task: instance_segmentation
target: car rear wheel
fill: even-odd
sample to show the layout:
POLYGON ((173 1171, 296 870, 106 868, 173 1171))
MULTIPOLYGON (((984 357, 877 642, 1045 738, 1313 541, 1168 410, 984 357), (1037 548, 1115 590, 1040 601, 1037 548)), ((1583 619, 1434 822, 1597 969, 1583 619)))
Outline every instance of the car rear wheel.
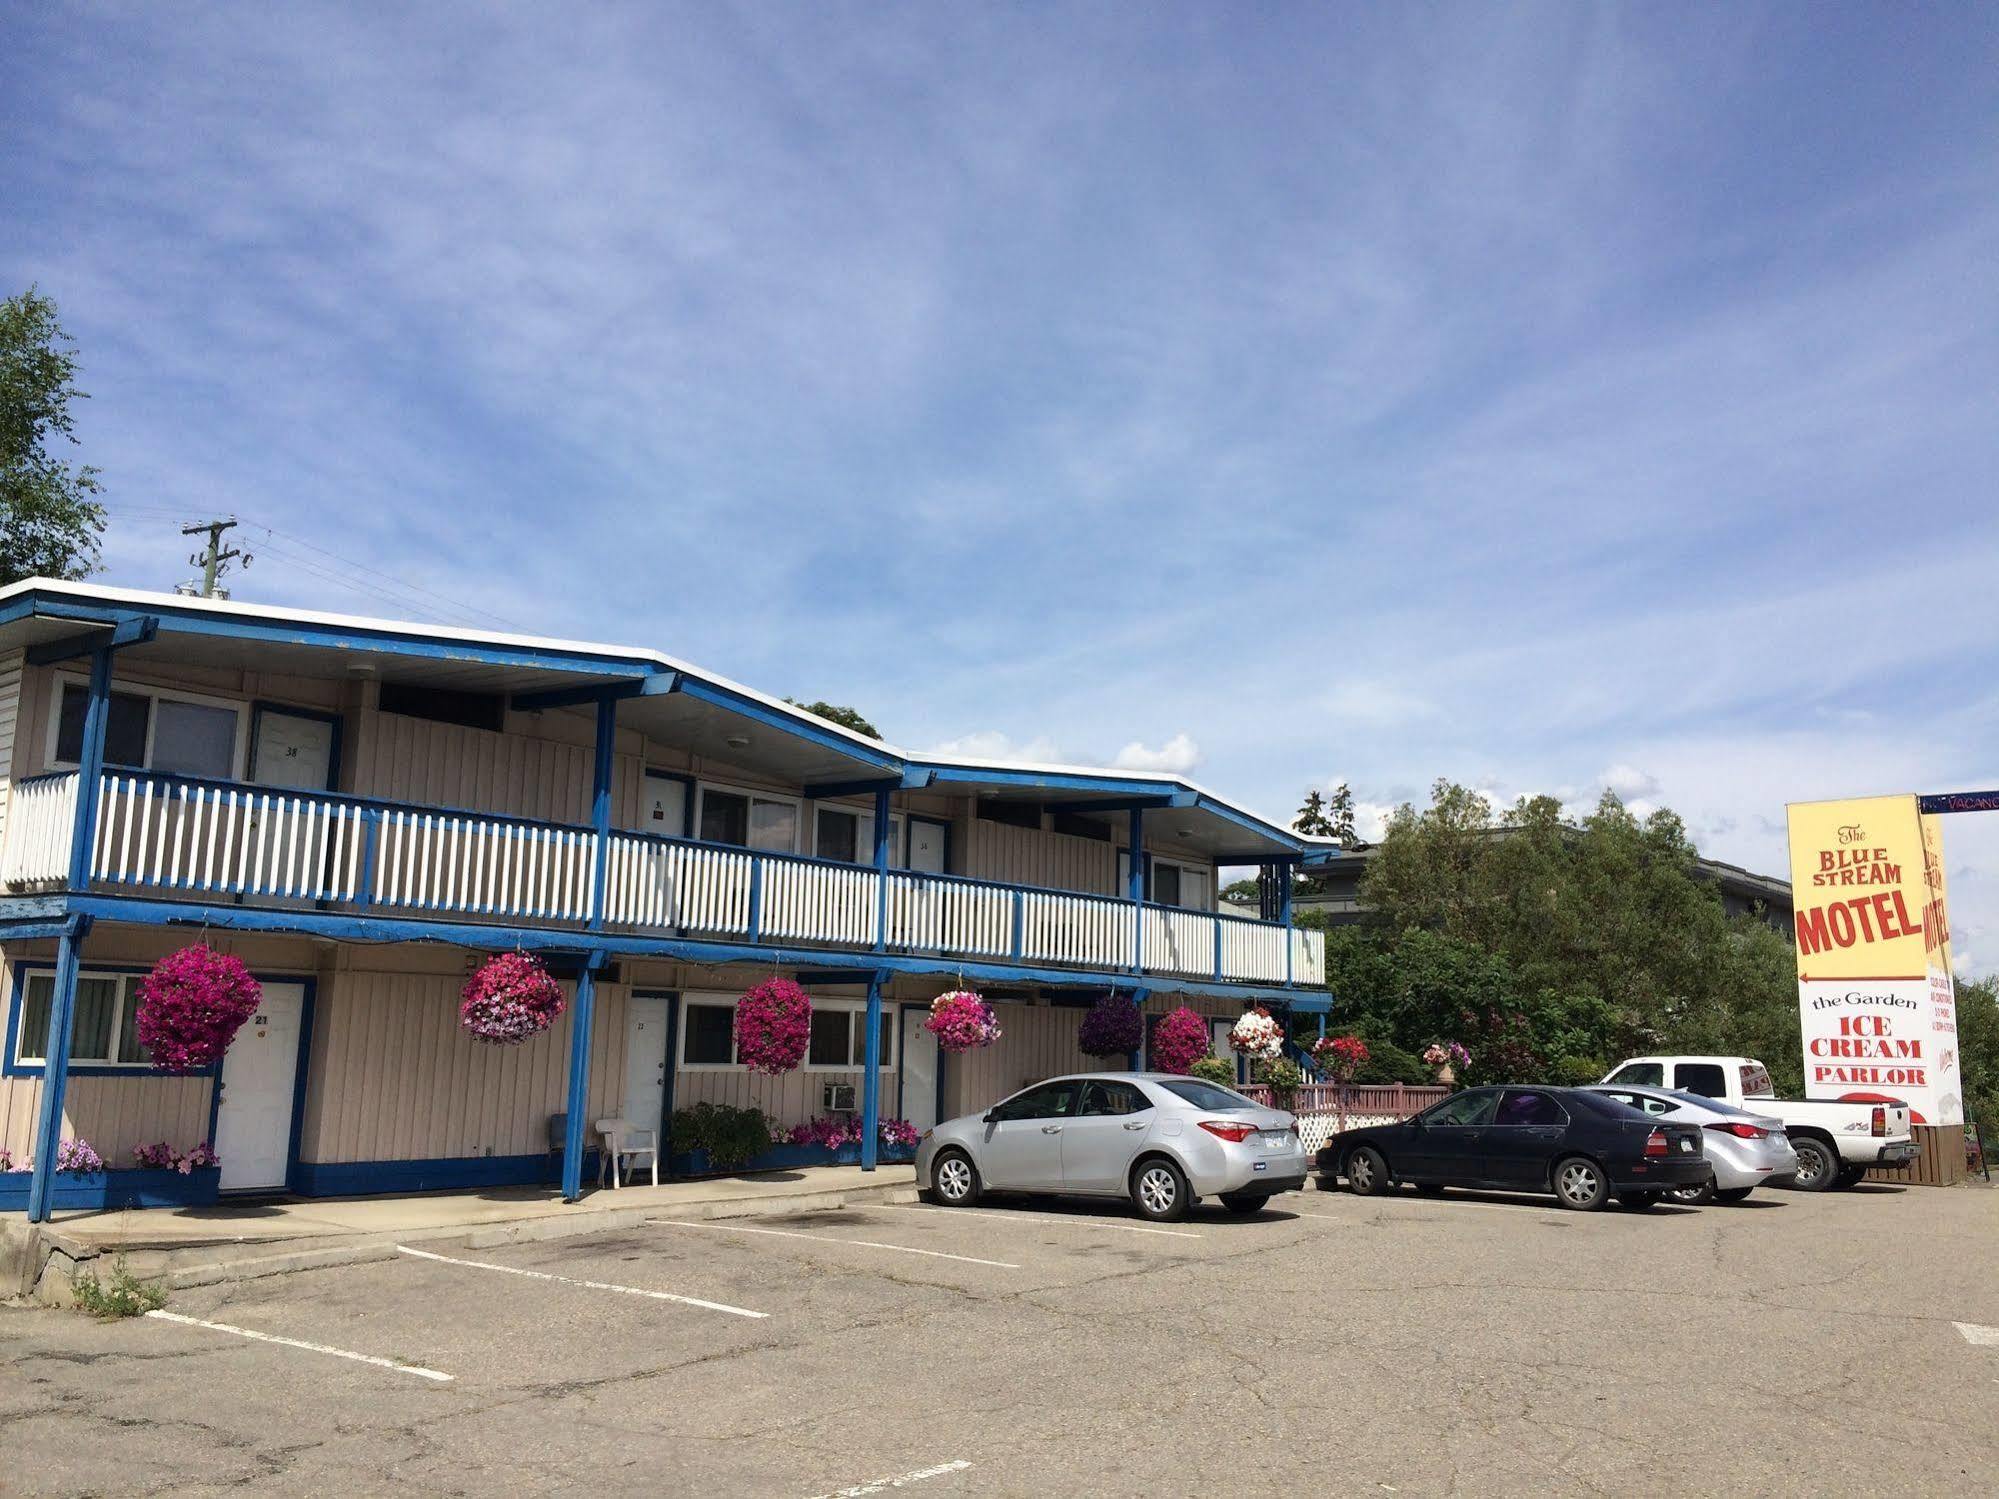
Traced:
POLYGON ((1669 1189, 1668 1194, 1673 1202, 1684 1205, 1703 1206, 1713 1201, 1717 1194, 1713 1177, 1710 1176, 1698 1184, 1669 1189))
POLYGON ((971 1206, 977 1202, 981 1188, 977 1168, 963 1151, 951 1150, 941 1153, 933 1167, 931 1192, 935 1200, 945 1206, 958 1207, 971 1206))
POLYGON ((1796 1189, 1806 1191, 1824 1191, 1831 1187, 1837 1178, 1840 1163, 1832 1147, 1824 1141, 1809 1137, 1792 1140, 1799 1167, 1792 1182, 1796 1189))
POLYGON ((1609 1194, 1608 1184, 1602 1169, 1588 1158, 1572 1156, 1557 1162, 1553 1176, 1556 1197, 1563 1207, 1579 1211, 1591 1211, 1602 1207, 1609 1194))
POLYGON ((1714 1194, 1716 1201, 1726 1204, 1733 1204, 1741 1202, 1748 1198, 1753 1190, 1750 1186, 1741 1188, 1719 1189, 1714 1194))
POLYGON ((1219 1200, 1226 1210, 1237 1215, 1250 1215, 1261 1211, 1267 1206, 1269 1199, 1265 1194, 1254 1194, 1226 1193, 1221 1195, 1219 1200))
POLYGON ((1662 1194, 1656 1190, 1621 1191, 1618 1195, 1620 1204, 1628 1209, 1639 1210, 1646 1210, 1657 1206, 1661 1200, 1662 1194))
POLYGON ((1346 1161, 1344 1171, 1350 1190, 1359 1195, 1375 1195, 1384 1190, 1388 1183, 1387 1164, 1378 1151, 1368 1146, 1362 1146, 1350 1153, 1346 1161))
POLYGON ((1191 1195, 1185 1176, 1175 1164, 1163 1158, 1155 1157, 1141 1162, 1132 1176, 1131 1199, 1140 1215, 1152 1221, 1175 1221, 1185 1217, 1191 1204, 1191 1195))

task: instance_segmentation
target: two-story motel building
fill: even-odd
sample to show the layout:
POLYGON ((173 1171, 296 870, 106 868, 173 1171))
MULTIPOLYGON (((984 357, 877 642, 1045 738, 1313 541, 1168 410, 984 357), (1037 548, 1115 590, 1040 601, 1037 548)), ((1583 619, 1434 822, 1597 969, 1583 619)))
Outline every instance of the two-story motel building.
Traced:
POLYGON ((650 650, 530 638, 33 579, 0 591, 0 991, 7 1008, 0 1076, 0 1143, 17 1166, 0 1184, 0 1207, 101 1206, 139 1143, 216 1141, 222 1193, 358 1194, 555 1180, 579 1196, 594 1117, 651 1125, 697 1100, 759 1105, 783 1126, 823 1112, 829 1083, 854 1084, 873 1164, 875 1118, 901 1115, 922 1128, 1050 1074, 1096 1065, 1076 1049, 1077 1008, 1109 990, 1133 994, 1154 1014, 1184 1002, 1226 1027, 1249 1001, 1324 1013, 1322 936, 1292 928, 1281 871, 1326 849, 1174 775, 992 763, 910 754, 650 650), (161 956, 199 940, 239 955, 263 984, 264 1003, 215 1070, 185 1077, 154 1071, 134 1034, 135 982, 161 956), (516 947, 541 954, 571 993, 554 1029, 518 1048, 476 1043, 457 1024, 458 989, 480 957, 516 947), (773 972, 798 978, 815 1002, 808 1062, 781 1079, 750 1075, 732 1056, 733 1000, 773 972), (943 1058, 921 1023, 935 994, 963 984, 998 1002, 1005 1036, 981 1051, 943 1058), (1271 874, 1265 920, 1217 913, 1218 869, 1258 865, 1271 874), (86 1138, 114 1171, 93 1200, 50 1170, 59 1139, 86 1138))

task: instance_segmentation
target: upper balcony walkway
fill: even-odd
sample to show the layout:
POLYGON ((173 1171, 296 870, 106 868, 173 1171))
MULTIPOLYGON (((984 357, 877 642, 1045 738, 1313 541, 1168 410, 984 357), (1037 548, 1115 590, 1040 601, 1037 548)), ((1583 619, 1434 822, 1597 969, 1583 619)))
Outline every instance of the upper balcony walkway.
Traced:
MULTIPOLYGON (((1222 983, 1323 986, 1324 934, 1275 923, 1107 896, 844 863, 636 832, 610 833, 601 926, 606 932, 744 942, 773 949, 868 951, 1222 983)), ((590 921, 598 835, 593 828, 357 797, 118 770, 103 774, 90 874, 91 887, 128 894, 221 896, 259 906, 384 914, 441 921, 584 928, 590 921)), ((70 864, 79 775, 70 770, 15 783, 0 849, 0 885, 15 893, 62 891, 70 864)))

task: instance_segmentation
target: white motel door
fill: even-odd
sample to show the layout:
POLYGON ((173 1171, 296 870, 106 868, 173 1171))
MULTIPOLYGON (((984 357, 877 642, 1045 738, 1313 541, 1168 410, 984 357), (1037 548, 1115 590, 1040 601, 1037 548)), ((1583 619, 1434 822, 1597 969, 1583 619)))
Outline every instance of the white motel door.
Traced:
POLYGON ((235 1035, 224 1057, 219 1085, 221 1090, 213 1145, 220 1160, 220 1185, 223 1190, 280 1188, 286 1184, 295 1085, 304 1007, 304 987, 295 983, 265 983, 258 1009, 235 1035))
POLYGON ((945 869, 945 844, 949 827, 943 823, 921 818, 909 819, 907 868, 924 873, 943 873, 945 869))
POLYGON ((638 1130, 662 1130, 669 1019, 671 998, 656 994, 633 994, 628 1002, 625 1056, 625 1079, 620 1116, 638 1130))
POLYGON ((256 715, 256 740, 252 760, 251 776, 258 784, 321 791, 330 788, 332 777, 332 759, 337 730, 335 722, 328 718, 265 708, 256 715))
POLYGON ((900 1011, 902 1032, 900 1040, 901 1075, 900 1104, 903 1117, 920 1131, 933 1127, 937 1122, 938 1047, 935 1035, 923 1027, 929 1011, 923 1006, 906 1006, 900 1011))
POLYGON ((638 831, 673 837, 684 837, 688 831, 687 818, 688 783, 680 777, 647 770, 642 777, 641 802, 638 831))

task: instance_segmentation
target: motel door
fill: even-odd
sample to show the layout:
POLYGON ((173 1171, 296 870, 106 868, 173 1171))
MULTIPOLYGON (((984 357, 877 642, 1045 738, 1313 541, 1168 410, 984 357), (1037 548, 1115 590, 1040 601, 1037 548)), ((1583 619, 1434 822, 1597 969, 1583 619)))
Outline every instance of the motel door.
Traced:
POLYGON ((899 1055, 901 1069, 900 1102, 902 1117, 921 1131, 937 1124, 937 1088, 939 1055, 936 1036, 924 1027, 929 1011, 927 1006, 906 1005, 901 1007, 901 1033, 899 1055))
POLYGON ((634 993, 628 1003, 625 1054, 625 1079, 620 1116, 637 1129, 663 1131, 663 1120, 672 998, 667 995, 634 993))
POLYGON ((258 1009, 238 1031, 225 1054, 219 1083, 220 1095, 213 1145, 220 1160, 220 1186, 224 1191, 281 1188, 287 1181, 294 1096, 304 1008, 304 986, 296 983, 266 983, 258 1009))
POLYGON ((945 845, 948 834, 948 824, 912 815, 908 822, 907 847, 907 868, 922 873, 943 873, 945 869, 945 845))

